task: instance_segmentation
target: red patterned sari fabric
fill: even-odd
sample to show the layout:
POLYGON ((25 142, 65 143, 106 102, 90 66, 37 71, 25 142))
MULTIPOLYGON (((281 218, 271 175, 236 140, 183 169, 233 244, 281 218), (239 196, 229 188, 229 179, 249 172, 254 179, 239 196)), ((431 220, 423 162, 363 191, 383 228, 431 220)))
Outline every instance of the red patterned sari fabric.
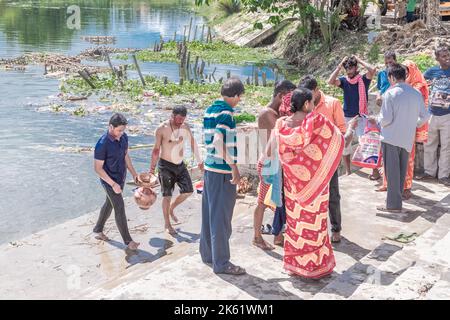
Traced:
POLYGON ((284 250, 284 266, 286 270, 302 277, 316 279, 330 274, 335 266, 335 260, 328 233, 327 223, 329 194, 328 185, 340 162, 344 146, 344 139, 338 128, 320 114, 313 112, 307 116, 299 127, 293 128, 286 125, 286 117, 278 119, 275 132, 277 136, 280 159, 283 168, 285 200, 287 217, 284 250))

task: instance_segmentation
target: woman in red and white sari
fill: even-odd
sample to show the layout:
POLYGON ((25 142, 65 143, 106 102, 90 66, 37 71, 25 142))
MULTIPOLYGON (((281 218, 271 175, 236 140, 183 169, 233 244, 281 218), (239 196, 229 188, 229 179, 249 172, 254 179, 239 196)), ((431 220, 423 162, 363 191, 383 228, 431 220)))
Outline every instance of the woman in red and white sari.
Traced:
POLYGON ((290 274, 308 278, 317 279, 332 273, 335 264, 335 260, 328 233, 328 221, 329 182, 340 162, 344 146, 344 139, 337 127, 319 113, 311 112, 314 108, 312 92, 304 87, 293 91, 291 102, 291 109, 292 115, 280 118, 276 123, 267 152, 269 157, 272 150, 278 150, 283 172, 283 181, 287 216, 284 249, 284 267, 290 274))

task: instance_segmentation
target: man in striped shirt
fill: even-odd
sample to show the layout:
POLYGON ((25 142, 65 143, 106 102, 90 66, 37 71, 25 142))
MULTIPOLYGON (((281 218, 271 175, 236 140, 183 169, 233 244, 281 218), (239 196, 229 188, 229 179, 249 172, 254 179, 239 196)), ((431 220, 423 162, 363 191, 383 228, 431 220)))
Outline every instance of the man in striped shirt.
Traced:
POLYGON ((212 264, 214 273, 222 273, 236 275, 246 274, 245 269, 230 263, 230 254, 229 241, 232 231, 231 221, 236 199, 236 186, 240 179, 237 163, 236 124, 233 117, 234 109, 238 104, 244 91, 244 86, 238 78, 233 77, 226 80, 221 89, 222 100, 215 101, 206 111, 204 118, 204 130, 207 155, 204 164, 205 169, 202 202, 202 222, 200 244, 200 252, 203 263, 212 264))

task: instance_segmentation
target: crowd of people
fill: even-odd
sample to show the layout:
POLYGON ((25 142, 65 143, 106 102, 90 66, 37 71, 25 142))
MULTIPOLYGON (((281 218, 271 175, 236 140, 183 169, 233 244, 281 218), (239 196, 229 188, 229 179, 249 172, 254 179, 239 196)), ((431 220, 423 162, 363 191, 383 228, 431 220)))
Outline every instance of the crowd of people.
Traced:
MULTIPOLYGON (((387 191, 386 203, 376 209, 387 212, 404 212, 403 200, 410 198, 413 179, 416 141, 423 143, 425 173, 415 178, 425 180, 437 179, 438 183, 450 187, 450 52, 448 46, 440 46, 434 51, 438 65, 427 70, 423 75, 413 61, 406 60, 400 65, 394 52, 389 51, 384 54, 386 69, 379 72, 372 66, 356 56, 344 57, 327 82, 342 89, 343 102, 324 93, 313 76, 303 77, 298 85, 286 80, 277 81, 271 101, 259 114, 258 123, 264 147, 256 166, 260 181, 256 208, 254 212, 254 234, 252 244, 264 250, 273 250, 275 246, 263 239, 261 227, 265 210, 270 208, 274 213, 273 229, 274 244, 284 247, 284 267, 290 274, 315 280, 330 274, 335 266, 332 243, 341 242, 341 212, 338 168, 342 159, 346 174, 351 175, 352 141, 356 141, 371 126, 380 131, 383 168, 374 168, 369 178, 373 180, 384 179, 379 191, 387 191), (376 76, 378 93, 376 103, 381 109, 378 115, 369 115, 369 86, 376 76), (366 73, 361 74, 360 65, 366 69, 366 73), (331 224, 331 237, 328 229, 331 224)), ((241 178, 238 163, 238 138, 234 113, 245 91, 244 84, 235 76, 224 81, 221 91, 222 99, 216 101, 205 111, 203 125, 206 155, 203 161, 189 126, 186 122, 187 111, 186 107, 174 107, 171 118, 157 127, 149 173, 154 175, 157 167, 162 196, 162 207, 166 231, 172 235, 176 234, 171 221, 178 223, 174 210, 193 193, 193 185, 184 160, 184 145, 188 141, 203 176, 200 252, 201 260, 212 268, 214 273, 241 275, 246 273, 245 269, 231 262, 229 241, 232 231, 232 219, 236 198, 236 187, 241 178), (176 184, 179 188, 179 196, 171 198, 176 184)), ((141 182, 128 154, 128 139, 125 133, 127 122, 123 115, 116 114, 111 117, 108 131, 100 139, 95 148, 95 168, 107 195, 94 231, 97 239, 108 240, 102 229, 114 208, 117 226, 128 249, 136 250, 140 244, 133 241, 129 233, 122 194, 128 169, 137 184, 141 182)))

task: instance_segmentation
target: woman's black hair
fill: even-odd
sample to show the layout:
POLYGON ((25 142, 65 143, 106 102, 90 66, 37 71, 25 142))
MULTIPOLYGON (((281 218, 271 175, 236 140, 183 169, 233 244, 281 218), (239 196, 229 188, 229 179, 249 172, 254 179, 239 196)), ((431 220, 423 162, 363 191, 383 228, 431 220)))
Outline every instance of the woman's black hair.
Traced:
POLYGON ((306 88, 301 87, 295 90, 294 89, 291 99, 291 107, 290 111, 293 113, 300 111, 304 111, 303 109, 306 101, 312 101, 313 97, 313 95, 312 91, 306 88))

